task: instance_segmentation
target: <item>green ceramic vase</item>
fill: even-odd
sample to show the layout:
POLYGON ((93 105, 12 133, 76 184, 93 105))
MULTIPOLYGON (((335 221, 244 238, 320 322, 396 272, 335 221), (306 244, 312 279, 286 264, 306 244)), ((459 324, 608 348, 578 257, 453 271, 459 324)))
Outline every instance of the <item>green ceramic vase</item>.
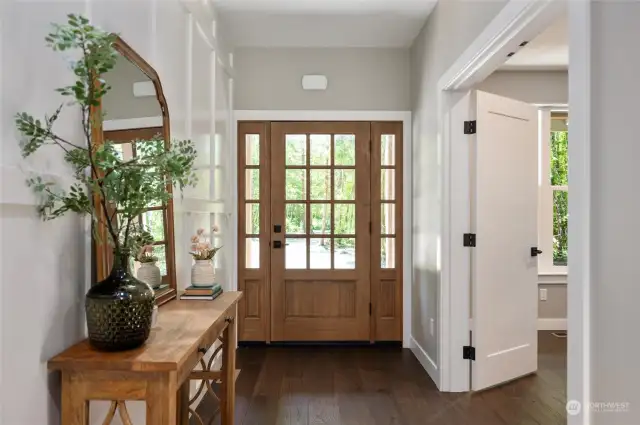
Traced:
POLYGON ((90 344, 98 350, 107 351, 120 351, 132 349, 141 346, 149 337, 155 300, 155 294, 150 285, 137 279, 130 273, 129 260, 129 254, 125 252, 114 252, 114 264, 110 275, 104 280, 95 285, 87 292, 85 302, 88 331, 90 344))

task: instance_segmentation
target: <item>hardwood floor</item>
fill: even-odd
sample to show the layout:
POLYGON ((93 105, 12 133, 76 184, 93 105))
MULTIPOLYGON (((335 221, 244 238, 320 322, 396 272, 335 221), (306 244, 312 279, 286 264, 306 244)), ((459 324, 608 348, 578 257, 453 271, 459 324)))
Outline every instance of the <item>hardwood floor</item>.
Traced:
MULTIPOLYGON (((240 348, 238 352, 238 368, 242 370, 237 381, 236 425, 479 425, 566 425, 566 339, 555 338, 550 332, 539 332, 539 373, 495 388, 473 394, 441 393, 409 350, 397 348, 359 347, 262 347, 240 348)), ((205 420, 205 424, 220 424, 219 416, 212 416, 217 404, 212 398, 206 398, 197 409, 205 420)))

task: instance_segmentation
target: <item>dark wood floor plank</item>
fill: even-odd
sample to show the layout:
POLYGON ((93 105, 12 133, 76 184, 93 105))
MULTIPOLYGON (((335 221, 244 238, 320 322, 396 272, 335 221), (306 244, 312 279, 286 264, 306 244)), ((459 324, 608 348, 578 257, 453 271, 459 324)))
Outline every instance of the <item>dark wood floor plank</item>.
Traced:
MULTIPOLYGON (((407 349, 371 347, 256 347, 239 349, 237 365, 241 372, 237 381, 236 412, 236 425, 566 425, 566 340, 555 338, 548 332, 541 332, 539 340, 539 369, 537 373, 494 388, 474 393, 444 393, 440 392, 411 352, 407 349)), ((219 415, 212 417, 216 407, 214 399, 206 398, 198 409, 208 425, 219 425, 219 415)))

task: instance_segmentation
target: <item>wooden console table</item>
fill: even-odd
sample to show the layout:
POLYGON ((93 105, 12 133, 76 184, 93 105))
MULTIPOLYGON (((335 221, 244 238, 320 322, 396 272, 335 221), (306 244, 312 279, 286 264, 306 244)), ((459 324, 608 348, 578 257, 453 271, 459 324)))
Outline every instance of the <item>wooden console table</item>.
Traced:
POLYGON ((109 425, 117 410, 125 425, 132 424, 126 409, 125 400, 146 400, 146 425, 188 425, 190 412, 196 414, 189 404, 196 398, 190 399, 190 380, 202 380, 198 395, 205 385, 213 393, 211 381, 221 381, 220 408, 222 425, 234 424, 236 326, 237 304, 242 296, 241 292, 227 292, 214 301, 171 301, 159 309, 158 320, 148 341, 140 348, 126 352, 107 353, 94 350, 86 340, 76 344, 50 360, 48 366, 50 370, 61 370, 62 385, 61 423, 65 425, 89 425, 89 401, 94 400, 110 400, 112 404, 104 423, 109 425), (217 339, 222 341, 216 352, 222 351, 222 367, 220 371, 211 370, 214 355, 207 365, 202 357, 217 339), (202 370, 193 371, 197 365, 202 365, 202 370))

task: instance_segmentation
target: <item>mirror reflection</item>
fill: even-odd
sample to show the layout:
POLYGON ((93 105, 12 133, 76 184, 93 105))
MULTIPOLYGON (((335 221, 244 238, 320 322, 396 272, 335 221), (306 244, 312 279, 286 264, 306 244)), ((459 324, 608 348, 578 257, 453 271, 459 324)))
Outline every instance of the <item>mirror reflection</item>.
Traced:
MULTIPOLYGON (((111 90, 104 96, 102 106, 104 117, 103 127, 105 140, 115 143, 116 150, 123 161, 131 161, 145 154, 145 144, 154 143, 165 144, 162 109, 152 80, 138 65, 121 54, 115 67, 103 76, 104 81, 111 86, 111 90)), ((170 246, 173 233, 168 215, 168 207, 160 204, 148 204, 145 212, 137 218, 137 223, 153 235, 153 244, 146 249, 132 255, 136 257, 131 259, 131 269, 135 276, 147 282, 155 289, 157 294, 176 286, 171 281, 173 265, 169 261, 170 246)), ((117 207, 113 220, 118 221, 117 207)))

